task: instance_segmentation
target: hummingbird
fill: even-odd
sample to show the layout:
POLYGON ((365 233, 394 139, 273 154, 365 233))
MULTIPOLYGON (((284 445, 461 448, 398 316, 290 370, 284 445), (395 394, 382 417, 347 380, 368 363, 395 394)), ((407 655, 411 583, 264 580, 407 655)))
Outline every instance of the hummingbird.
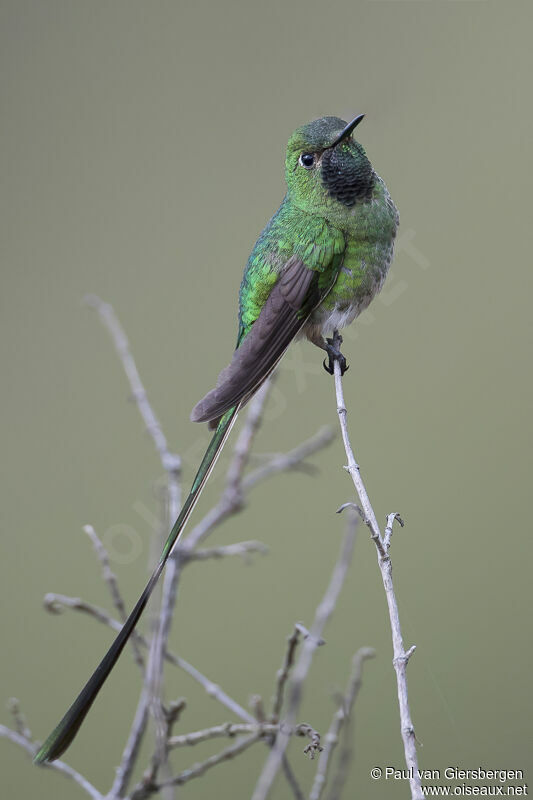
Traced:
POLYGON ((191 421, 208 423, 214 432, 187 497, 164 546, 159 560, 142 594, 110 648, 70 708, 36 754, 33 762, 40 764, 57 759, 71 743, 131 635, 210 474, 240 410, 274 370, 292 340, 303 336, 327 353, 322 364, 331 375, 338 360, 342 375, 348 367, 340 348, 342 338, 338 331, 348 325, 366 308, 382 286, 391 263, 399 215, 384 182, 375 171, 361 144, 351 136, 365 115, 360 114, 349 122, 328 115, 297 128, 288 141, 285 163, 287 192, 280 206, 261 233, 249 257, 240 287, 237 344, 230 364, 220 373, 215 387, 191 410, 191 421))

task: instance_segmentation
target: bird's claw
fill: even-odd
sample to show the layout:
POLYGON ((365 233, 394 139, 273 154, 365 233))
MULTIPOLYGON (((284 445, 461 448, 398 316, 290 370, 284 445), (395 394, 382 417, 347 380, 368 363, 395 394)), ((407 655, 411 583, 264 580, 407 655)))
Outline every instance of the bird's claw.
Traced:
POLYGON ((332 376, 334 373, 334 365, 337 360, 339 364, 341 375, 342 377, 349 368, 343 355, 340 350, 340 346, 343 340, 341 335, 336 331, 334 331, 333 338, 326 338, 326 344, 325 348, 328 355, 328 364, 324 358, 323 366, 326 372, 332 376))
POLYGON ((341 353, 340 356, 332 357, 330 356, 326 365, 326 358, 323 362, 323 367, 328 374, 333 375, 334 373, 334 362, 338 360, 340 368, 341 374, 342 377, 349 368, 349 365, 346 364, 346 359, 341 353))

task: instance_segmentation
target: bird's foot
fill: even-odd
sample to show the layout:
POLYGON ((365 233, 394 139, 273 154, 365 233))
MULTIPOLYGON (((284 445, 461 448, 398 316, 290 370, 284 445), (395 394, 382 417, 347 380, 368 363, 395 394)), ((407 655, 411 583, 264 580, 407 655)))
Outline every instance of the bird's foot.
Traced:
POLYGON ((324 358, 323 366, 327 373, 334 375, 334 365, 336 360, 339 364, 342 377, 349 367, 344 356, 339 349, 343 341, 342 337, 337 330, 335 330, 332 338, 327 338, 326 343, 324 348, 328 355, 328 361, 327 365, 324 358))

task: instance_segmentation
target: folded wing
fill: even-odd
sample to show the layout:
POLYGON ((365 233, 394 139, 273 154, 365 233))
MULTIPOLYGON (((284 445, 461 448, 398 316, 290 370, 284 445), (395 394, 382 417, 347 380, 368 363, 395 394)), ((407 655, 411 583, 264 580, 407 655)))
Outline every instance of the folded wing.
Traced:
POLYGON ((231 363, 220 373, 216 387, 205 396, 194 408, 191 414, 191 421, 200 422, 217 419, 230 408, 252 395, 273 369, 310 314, 326 293, 319 289, 319 273, 305 265, 300 258, 293 256, 286 262, 280 275, 258 317, 234 353, 231 363))

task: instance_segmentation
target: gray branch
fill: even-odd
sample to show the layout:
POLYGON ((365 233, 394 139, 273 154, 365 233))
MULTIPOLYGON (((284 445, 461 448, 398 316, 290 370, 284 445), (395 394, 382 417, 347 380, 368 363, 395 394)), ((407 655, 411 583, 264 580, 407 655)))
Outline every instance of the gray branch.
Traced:
POLYGON ((145 732, 148 724, 150 695, 145 682, 142 688, 134 718, 122 756, 121 761, 116 770, 115 778, 107 800, 117 800, 121 798, 129 783, 140 749, 145 732))
POLYGON ((243 480, 243 489, 247 491, 260 482, 280 472, 291 471, 301 471, 312 474, 317 471, 314 466, 306 463, 306 459, 328 446, 336 438, 334 433, 329 427, 322 427, 311 437, 290 451, 270 456, 264 464, 251 471, 243 480))
POLYGON ((244 506, 244 497, 243 474, 249 460, 251 447, 260 424, 265 403, 274 378, 269 378, 250 401, 244 424, 236 440, 231 461, 227 471, 226 486, 218 503, 192 530, 176 548, 187 555, 197 548, 199 544, 207 538, 217 526, 228 517, 242 510, 244 506))
MULTIPOLYGON (((102 567, 102 577, 109 587, 110 592, 113 603, 123 623, 127 617, 126 607, 121 594, 116 577, 111 568, 108 553, 92 525, 86 525, 82 528, 91 540, 93 547, 102 567)), ((135 661, 144 672, 144 660, 139 649, 137 633, 134 631, 130 639, 135 661)))
POLYGON ((279 734, 265 764, 254 791, 252 800, 266 800, 279 770, 290 739, 289 731, 294 727, 294 722, 300 706, 304 684, 311 665, 315 650, 319 646, 324 628, 334 610, 350 564, 354 545, 357 520, 356 515, 352 515, 329 584, 322 600, 316 611, 314 621, 309 635, 304 642, 290 680, 288 692, 288 709, 279 734))
POLYGON ((294 662, 295 653, 300 637, 300 631, 297 625, 294 630, 287 640, 287 647, 282 665, 276 676, 276 686, 275 693, 272 699, 272 709, 270 718, 273 723, 278 723, 283 702, 283 697, 284 689, 294 662))
MULTIPOLYGON (((254 722, 254 717, 234 700, 215 682, 211 680, 184 659, 174 654, 167 649, 165 653, 165 660, 183 670, 198 683, 202 686, 208 695, 224 706, 242 720, 250 722, 254 722)), ((43 602, 45 609, 51 613, 58 614, 68 609, 82 612, 113 629, 118 633, 123 625, 117 620, 111 617, 106 611, 79 598, 49 592, 45 597, 43 602)), ((138 640, 142 647, 147 649, 150 645, 144 636, 138 633, 138 640)))
POLYGON ((250 562, 250 555, 255 553, 264 555, 268 553, 268 547, 262 542, 251 540, 217 547, 197 549, 188 554, 183 553, 182 556, 185 561, 202 561, 212 559, 216 560, 230 556, 241 556, 245 562, 250 562))
POLYGON ((320 800, 327 781, 329 767, 334 750, 339 741, 342 729, 350 719, 355 701, 361 685, 363 661, 375 656, 375 651, 370 648, 360 648, 354 656, 352 662, 352 669, 346 690, 341 699, 339 707, 334 715, 324 742, 324 749, 320 756, 317 770, 310 795, 308 800, 320 800))
MULTIPOLYGON (((155 726, 155 749, 152 757, 151 774, 155 780, 159 769, 166 766, 168 753, 167 747, 168 723, 162 703, 163 691, 163 672, 166 648, 176 605, 177 584, 180 566, 178 557, 171 557, 167 563, 164 576, 158 617, 154 621, 154 630, 147 667, 145 685, 149 695, 148 700, 155 726)), ((181 502, 178 474, 172 470, 167 470, 167 495, 162 514, 162 526, 163 542, 178 513, 181 502)), ((173 798, 173 790, 167 790, 166 794, 173 798)))
MULTIPOLYGON (((56 771, 70 778, 74 781, 94 800, 104 800, 103 795, 81 774, 61 760, 57 760, 51 763, 43 764, 44 768, 56 771)), ((33 758, 38 749, 39 744, 28 739, 20 733, 0 724, 0 736, 6 738, 23 749, 33 758)))
POLYGON ((235 757, 244 752, 251 746, 260 740, 260 736, 255 734, 243 739, 240 739, 237 743, 213 756, 205 760, 194 765, 168 780, 158 783, 153 780, 151 774, 147 773, 135 788, 129 796, 129 800, 146 800, 152 795, 167 787, 182 785, 195 778, 200 777, 209 769, 235 757))
POLYGON ((393 651, 393 663, 396 673, 402 737, 406 765, 409 771, 412 800, 423 800, 424 796, 422 792, 420 779, 418 775, 418 762, 416 750, 416 740, 409 707, 406 670, 409 659, 415 648, 404 649, 397 602, 393 585, 391 560, 388 553, 394 520, 403 526, 403 522, 397 513, 388 514, 386 532, 382 535, 360 473, 360 469, 355 459, 347 428, 347 411, 344 398, 341 373, 338 361, 336 361, 334 369, 336 400, 343 442, 348 462, 345 468, 350 474, 360 501, 364 518, 376 547, 378 561, 386 596, 392 633, 393 651))
MULTIPOLYGON (((214 738, 227 737, 231 738, 245 734, 258 734, 260 738, 268 738, 278 734, 282 726, 278 724, 266 723, 227 723, 173 737, 168 740, 169 749, 187 746, 192 746, 214 738)), ((300 723, 291 731, 286 731, 291 735, 306 737, 310 739, 310 743, 308 752, 312 757, 320 748, 320 734, 306 723, 300 723)))
MULTIPOLYGON (((322 750, 318 733, 308 724, 293 725, 298 703, 282 723, 278 720, 283 700, 283 691, 292 663, 292 657, 278 676, 273 712, 275 718, 259 722, 218 686, 183 659, 169 652, 167 646, 180 574, 187 562, 238 555, 246 559, 253 553, 265 553, 267 548, 261 543, 252 541, 218 547, 198 549, 198 545, 226 518, 242 510, 246 493, 260 482, 280 472, 294 470, 312 474, 317 469, 305 460, 332 441, 334 435, 325 428, 289 452, 271 455, 257 468, 244 475, 250 460, 252 447, 261 419, 272 379, 265 383, 252 399, 227 472, 225 489, 219 502, 175 549, 165 570, 158 622, 151 642, 135 631, 131 641, 136 662, 146 675, 132 726, 112 788, 105 800, 117 800, 124 797, 137 759, 151 710, 156 720, 156 746, 154 755, 142 781, 130 794, 130 800, 140 800, 156 792, 172 797, 172 788, 201 775, 208 769, 238 755, 260 739, 270 747, 282 736, 287 739, 293 735, 307 736, 311 741, 304 751, 312 757, 322 750), (204 688, 207 693, 239 717, 245 724, 229 723, 229 736, 252 734, 220 753, 169 779, 158 779, 158 772, 166 767, 170 743, 181 737, 171 737, 172 726, 184 703, 174 704, 169 711, 162 704, 162 680, 164 659, 185 671, 204 688), (141 647, 149 649, 145 671, 141 647)), ((110 334, 130 385, 132 396, 155 446, 167 475, 167 500, 161 528, 165 532, 178 514, 180 503, 180 457, 170 451, 160 423, 150 404, 132 355, 127 337, 111 305, 93 295, 85 299, 96 311, 110 334)), ((127 614, 116 577, 111 568, 107 552, 91 525, 83 528, 90 538, 101 564, 103 576, 120 619, 115 619, 104 610, 81 599, 57 594, 47 594, 44 600, 45 608, 52 613, 60 613, 67 608, 83 612, 119 632, 127 614)), ((37 747, 16 703, 11 705, 16 731, 0 725, 0 733, 33 755, 37 747)), ((62 761, 56 761, 47 766, 71 777, 92 797, 104 800, 104 796, 82 776, 62 761)), ((283 750, 281 763, 290 786, 296 798, 302 800, 302 795, 283 750)), ((303 635, 312 651, 323 642, 318 635, 310 634, 299 624, 293 636, 303 635)), ((190 739, 201 736, 202 731, 187 735, 190 739)))
POLYGON ((137 369, 130 347, 128 339, 111 305, 95 295, 88 295, 84 298, 86 303, 97 311, 102 322, 110 333, 117 353, 120 359, 130 385, 133 397, 149 433, 159 454, 163 467, 167 471, 179 473, 181 466, 180 457, 170 451, 160 423, 148 400, 147 394, 137 369))

